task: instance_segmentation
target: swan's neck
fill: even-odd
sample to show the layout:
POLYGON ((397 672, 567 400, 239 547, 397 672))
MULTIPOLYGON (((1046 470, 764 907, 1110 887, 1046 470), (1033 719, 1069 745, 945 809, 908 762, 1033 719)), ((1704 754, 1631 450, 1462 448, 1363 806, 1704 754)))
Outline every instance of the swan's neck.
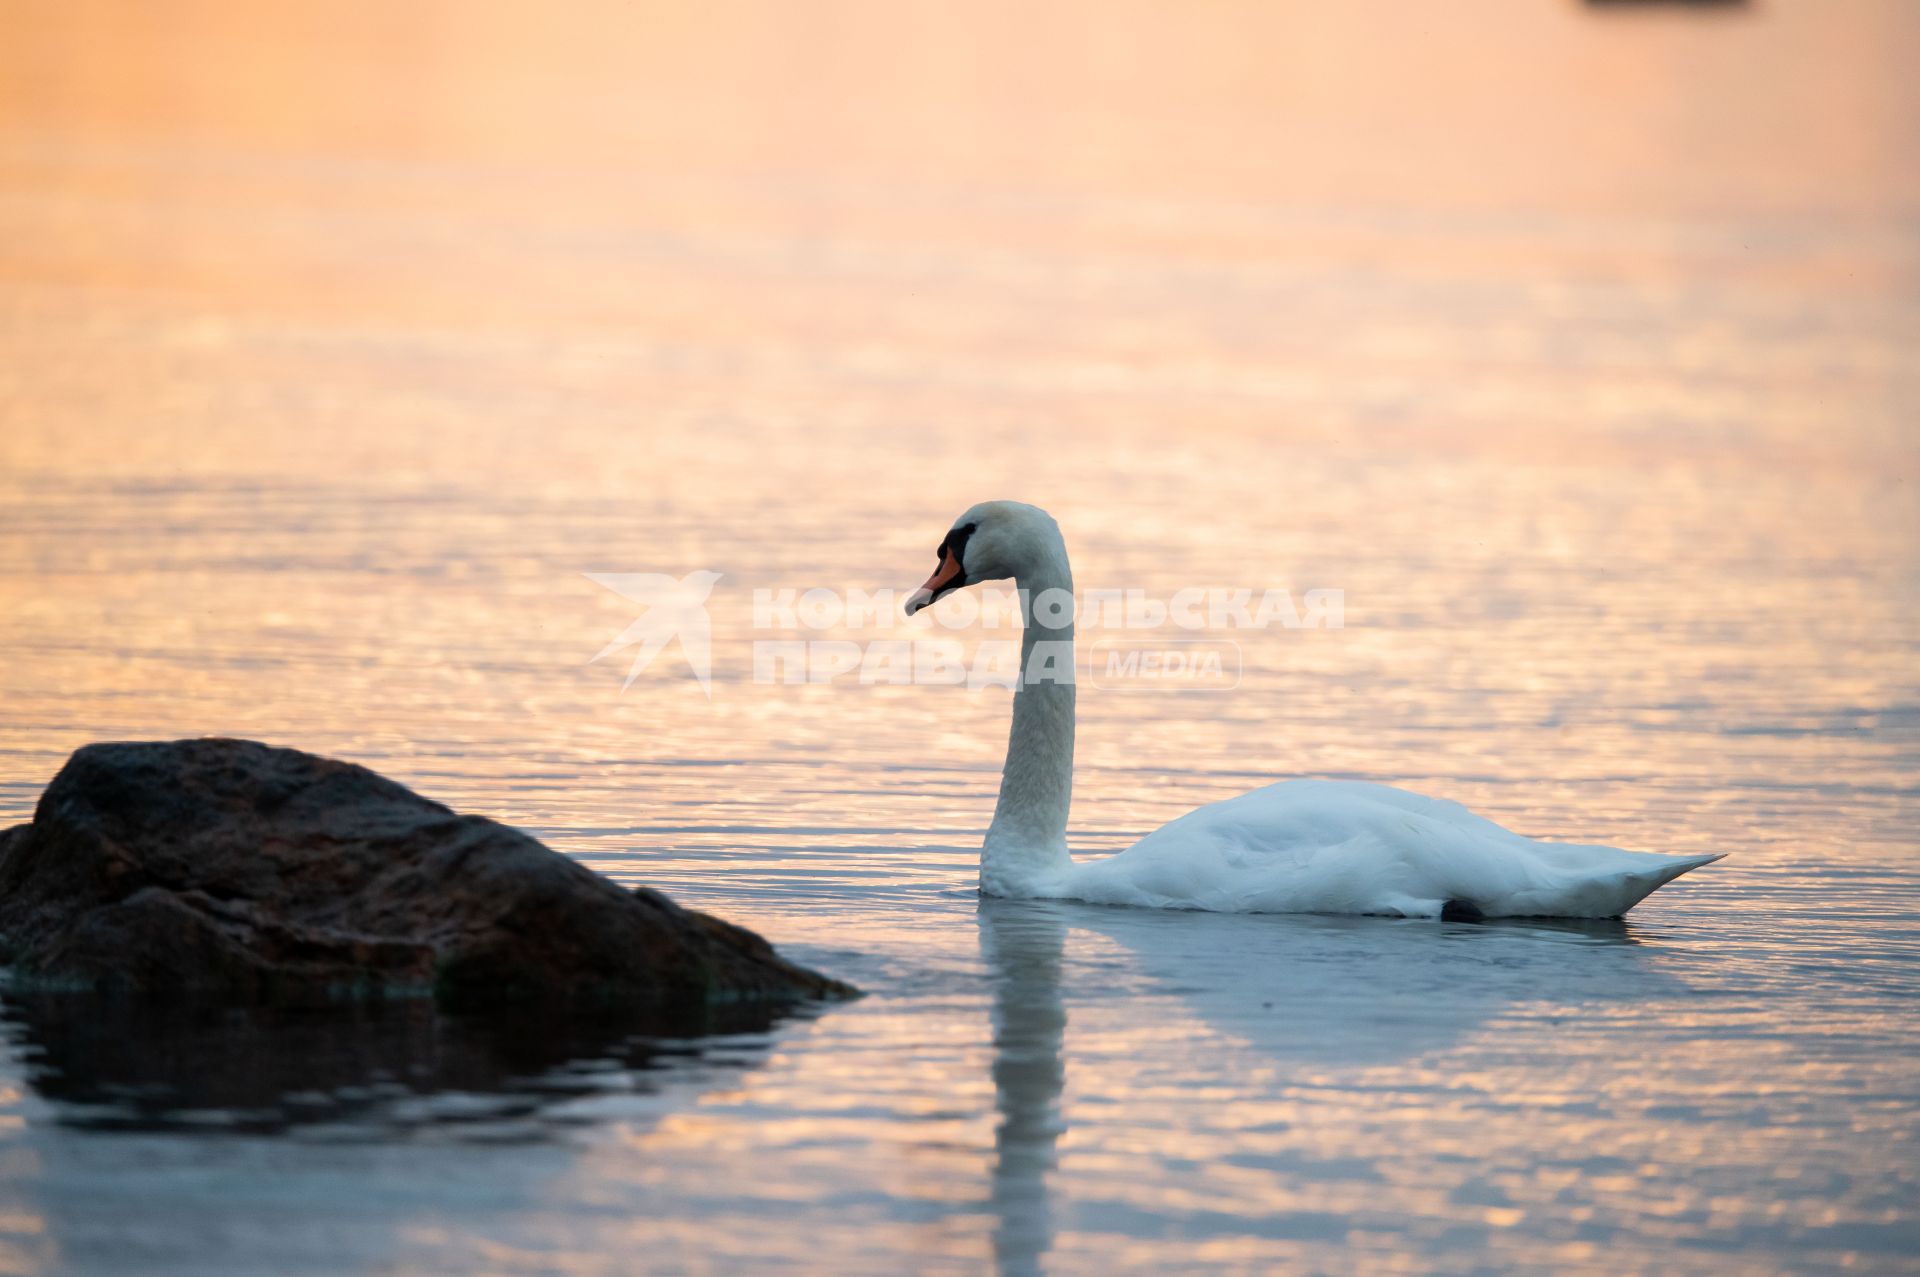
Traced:
POLYGON ((1064 545, 1056 545, 1032 570, 1017 576, 1022 613, 1021 683, 1014 696, 1011 730, 996 809, 983 846, 980 888, 989 895, 1022 896, 1045 894, 1044 881, 1072 866, 1065 839, 1071 792, 1075 711, 1074 656, 1071 601, 1064 615, 1049 615, 1043 599, 1052 590, 1071 600, 1072 579, 1064 545))

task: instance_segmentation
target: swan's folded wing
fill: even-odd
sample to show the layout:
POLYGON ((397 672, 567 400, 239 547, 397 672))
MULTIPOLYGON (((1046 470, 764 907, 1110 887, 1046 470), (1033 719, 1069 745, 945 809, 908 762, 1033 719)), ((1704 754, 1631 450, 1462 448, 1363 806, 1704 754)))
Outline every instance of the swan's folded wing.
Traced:
POLYGON ((1157 830, 1116 856, 1074 867, 1059 894, 1104 903, 1231 912, 1297 912, 1439 916, 1449 902, 1465 902, 1483 916, 1617 917, 1661 885, 1719 856, 1673 857, 1600 846, 1540 842, 1516 834, 1454 803, 1384 786, 1358 782, 1284 782, 1197 809, 1157 830))

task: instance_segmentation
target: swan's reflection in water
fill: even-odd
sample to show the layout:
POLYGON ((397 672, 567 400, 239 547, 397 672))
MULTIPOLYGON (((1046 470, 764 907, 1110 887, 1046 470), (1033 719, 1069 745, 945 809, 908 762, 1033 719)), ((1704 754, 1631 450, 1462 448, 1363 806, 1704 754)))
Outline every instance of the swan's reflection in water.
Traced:
POLYGON ((1394 1065, 1452 1047, 1509 1008, 1543 999, 1673 992, 1673 978, 1640 947, 1630 924, 1620 920, 1511 919, 1478 924, 1354 916, 1220 914, 1065 905, 1067 925, 1107 941, 1108 962, 1124 963, 1133 982, 1155 990, 1164 1000, 1163 1011, 1262 1061, 1294 1069, 1348 1069, 1394 1065))
POLYGON ((1062 1048, 1067 1016, 1060 984, 1067 924, 1060 906, 1050 903, 982 898, 979 911, 981 948, 993 982, 993 1074, 998 1121, 992 1182, 995 1269, 1002 1274, 1034 1274, 1051 1243, 1053 1226, 1046 1178, 1056 1163, 1056 1145, 1061 1129, 1060 1099, 1066 1074, 1062 1048))
MULTIPOLYGON (((1373 918, 1210 914, 982 898, 978 906, 980 948, 992 983, 993 1075, 997 1121, 991 1188, 994 1260, 1001 1274, 1037 1273, 1068 1213, 1055 1199, 1074 1172, 1059 1165, 1069 999, 1080 1016, 1072 1049, 1077 1068, 1095 1077, 1093 1091, 1107 1090, 1141 1028, 1189 1034, 1246 1085, 1321 1084, 1446 1053, 1502 1015, 1549 997, 1576 1002, 1622 996, 1672 997, 1686 986, 1623 921, 1508 920, 1479 924, 1373 918)), ((1311 1156, 1304 1153, 1292 1172, 1311 1180, 1311 1156)), ((1274 1202, 1277 1218, 1299 1203, 1274 1202)))

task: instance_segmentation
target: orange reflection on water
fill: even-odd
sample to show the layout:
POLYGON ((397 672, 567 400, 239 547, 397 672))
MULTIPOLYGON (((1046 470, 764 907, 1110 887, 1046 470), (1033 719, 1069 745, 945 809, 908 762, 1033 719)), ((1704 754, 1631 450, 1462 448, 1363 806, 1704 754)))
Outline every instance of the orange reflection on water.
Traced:
MULTIPOLYGON (((1588 1270, 1877 1265, 1912 1232, 1914 603, 1920 320, 1920 8, 1895 0, 1771 0, 1726 11, 1368 0, 1348 5, 703 5, 0 5, 0 808, 19 819, 67 752, 89 739, 233 732, 349 756, 752 926, 873 988, 864 1002, 787 1030, 739 1073, 585 1108, 605 1139, 500 1164, 513 1220, 397 1221, 395 1268, 612 1271, 638 1250, 898 1271, 905 1256, 952 1268, 1439 1267, 1464 1247, 1494 1266, 1588 1270), (950 689, 756 686, 752 589, 911 587, 954 513, 1004 493, 1059 513, 1083 588, 1343 588, 1348 628, 1243 635, 1244 677, 1232 696, 1082 695, 1076 846, 1106 852, 1198 803, 1286 774, 1364 776, 1448 795, 1528 833, 1734 857, 1648 902, 1624 936, 1471 940, 1383 924, 978 915, 967 889, 1005 735, 1005 698, 950 689), (665 661, 622 695, 623 662, 586 663, 632 614, 583 572, 716 570, 713 699, 665 661)), ((26 1265, 87 1234, 57 1141, 24 1091, 1 1098, 0 1259, 26 1265)))

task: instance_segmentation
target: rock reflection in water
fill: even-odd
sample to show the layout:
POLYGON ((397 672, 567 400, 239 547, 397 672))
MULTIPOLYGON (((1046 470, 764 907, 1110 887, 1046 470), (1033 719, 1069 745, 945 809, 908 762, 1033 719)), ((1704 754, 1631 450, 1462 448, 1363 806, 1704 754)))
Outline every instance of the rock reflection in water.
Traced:
POLYGON ((560 1110, 570 1099, 612 1091, 650 1092, 650 1078, 670 1068, 735 1067, 759 1064, 776 1011, 742 1007, 712 1011, 568 1014, 532 1011, 486 1016, 455 1016, 414 1001, 322 1010, 251 1008, 80 995, 9 995, 0 1006, 0 1018, 36 1092, 54 1105, 55 1121, 87 1129, 267 1133, 294 1130, 356 1132, 384 1138, 436 1129, 477 1138, 539 1138, 570 1122, 560 1110))

